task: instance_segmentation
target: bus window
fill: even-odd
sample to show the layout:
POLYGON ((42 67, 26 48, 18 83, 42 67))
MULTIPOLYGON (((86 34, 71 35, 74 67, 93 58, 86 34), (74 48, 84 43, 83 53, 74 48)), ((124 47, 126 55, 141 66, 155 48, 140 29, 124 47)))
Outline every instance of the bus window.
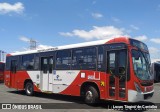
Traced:
POLYGON ((54 60, 53 62, 53 57, 50 57, 49 60, 49 73, 52 73, 53 69, 53 64, 54 60))
POLYGON ((15 74, 17 71, 17 61, 16 60, 12 60, 11 63, 11 73, 15 74))
POLYGON ((41 70, 44 72, 42 73, 47 73, 48 63, 48 61, 46 57, 45 56, 42 60, 41 65, 41 70))
POLYGON ((70 69, 71 61, 71 51, 69 50, 64 50, 62 51, 58 51, 56 57, 56 69, 70 69))
POLYGON ((26 55, 22 56, 21 63, 21 69, 24 70, 33 70, 34 68, 34 55, 32 54, 30 55, 26 55))
POLYGON ((81 69, 85 70, 89 69, 93 70, 96 69, 96 48, 94 47, 90 48, 92 47, 84 49, 79 49, 73 50, 73 58, 72 65, 72 69, 83 70, 81 69))
POLYGON ((82 69, 81 64, 83 64, 83 49, 75 49, 77 50, 73 50, 72 53, 73 57, 72 62, 72 69, 81 69, 81 67, 82 69))
POLYGON ((97 70, 100 71, 105 71, 105 66, 104 59, 103 46, 99 46, 98 48, 98 52, 97 63, 97 70))
POLYGON ((39 60, 39 56, 40 55, 36 54, 34 59, 35 63, 34 65, 34 69, 37 70, 39 69, 39 62, 40 64, 39 60))
POLYGON ((115 75, 115 64, 116 66, 115 60, 116 56, 115 58, 115 53, 110 53, 109 56, 109 66, 110 64, 109 69, 111 71, 109 71, 111 75, 115 75))
POLYGON ((125 56, 127 56, 125 51, 121 51, 120 53, 119 51, 119 64, 118 62, 119 67, 118 65, 119 75, 125 75, 126 73, 126 61, 127 57, 125 56))
POLYGON ((10 70, 11 66, 10 68, 11 64, 11 57, 7 57, 6 60, 5 70, 10 70))

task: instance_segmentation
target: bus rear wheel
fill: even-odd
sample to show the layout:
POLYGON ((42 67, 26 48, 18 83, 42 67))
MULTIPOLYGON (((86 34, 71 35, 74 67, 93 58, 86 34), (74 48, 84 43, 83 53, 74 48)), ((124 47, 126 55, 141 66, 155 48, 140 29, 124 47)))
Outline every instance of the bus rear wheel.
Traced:
POLYGON ((33 95, 34 91, 34 90, 32 82, 27 82, 25 86, 25 91, 26 95, 31 96, 33 95))
POLYGON ((88 104, 93 105, 97 103, 98 103, 99 99, 99 95, 95 87, 91 86, 90 86, 86 88, 85 93, 85 102, 88 104))

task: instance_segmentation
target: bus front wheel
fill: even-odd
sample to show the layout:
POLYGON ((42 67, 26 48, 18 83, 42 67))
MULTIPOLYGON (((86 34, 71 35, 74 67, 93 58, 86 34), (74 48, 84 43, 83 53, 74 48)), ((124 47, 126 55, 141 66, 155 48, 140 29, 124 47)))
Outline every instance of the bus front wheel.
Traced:
POLYGON ((98 102, 99 98, 99 95, 95 87, 91 86, 90 86, 86 88, 85 95, 85 101, 87 104, 91 104, 92 105, 98 102))
POLYGON ((26 95, 31 96, 33 95, 34 91, 33 85, 32 82, 27 82, 25 86, 25 89, 26 95))

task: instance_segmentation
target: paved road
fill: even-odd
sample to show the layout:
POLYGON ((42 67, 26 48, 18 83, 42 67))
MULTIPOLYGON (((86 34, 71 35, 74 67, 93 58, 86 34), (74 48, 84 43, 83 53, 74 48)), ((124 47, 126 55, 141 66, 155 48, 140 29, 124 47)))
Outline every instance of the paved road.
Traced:
MULTIPOLYGON (((25 91, 18 91, 14 89, 10 89, 3 85, 3 83, 1 83, 0 86, 0 103, 52 103, 52 105, 50 105, 54 108, 58 108, 53 110, 52 111, 57 112, 93 112, 104 112, 111 111, 106 109, 107 108, 105 104, 106 103, 116 103, 114 102, 106 102, 102 101, 103 103, 103 105, 91 106, 89 106, 83 103, 83 100, 79 97, 75 97, 59 95, 48 94, 40 93, 36 93, 36 95, 34 96, 26 96, 24 92, 25 91), (76 109, 71 109, 72 107, 76 109)), ((160 84, 158 83, 154 85, 155 90, 155 94, 150 100, 144 101, 152 104, 156 103, 160 103, 160 84)), ((41 112, 47 112, 48 112, 52 110, 45 110, 41 110, 41 112)), ((35 112, 40 112, 39 110, 29 110, 35 112)), ((9 112, 9 110, 6 110, 6 112, 9 112)), ((16 112, 17 112, 17 110, 13 110, 16 112)), ((0 110, 0 111, 4 111, 5 110, 0 110)), ((22 111, 26 111, 28 110, 24 110, 22 111)), ((113 109, 112 111, 113 112, 113 109)))

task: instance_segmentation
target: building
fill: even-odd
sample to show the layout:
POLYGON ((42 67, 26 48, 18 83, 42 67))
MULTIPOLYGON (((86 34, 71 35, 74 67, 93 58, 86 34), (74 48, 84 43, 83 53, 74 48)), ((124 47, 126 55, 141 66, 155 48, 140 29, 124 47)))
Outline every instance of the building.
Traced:
POLYGON ((0 62, 4 62, 5 64, 6 58, 6 52, 2 50, 0 50, 0 62))

